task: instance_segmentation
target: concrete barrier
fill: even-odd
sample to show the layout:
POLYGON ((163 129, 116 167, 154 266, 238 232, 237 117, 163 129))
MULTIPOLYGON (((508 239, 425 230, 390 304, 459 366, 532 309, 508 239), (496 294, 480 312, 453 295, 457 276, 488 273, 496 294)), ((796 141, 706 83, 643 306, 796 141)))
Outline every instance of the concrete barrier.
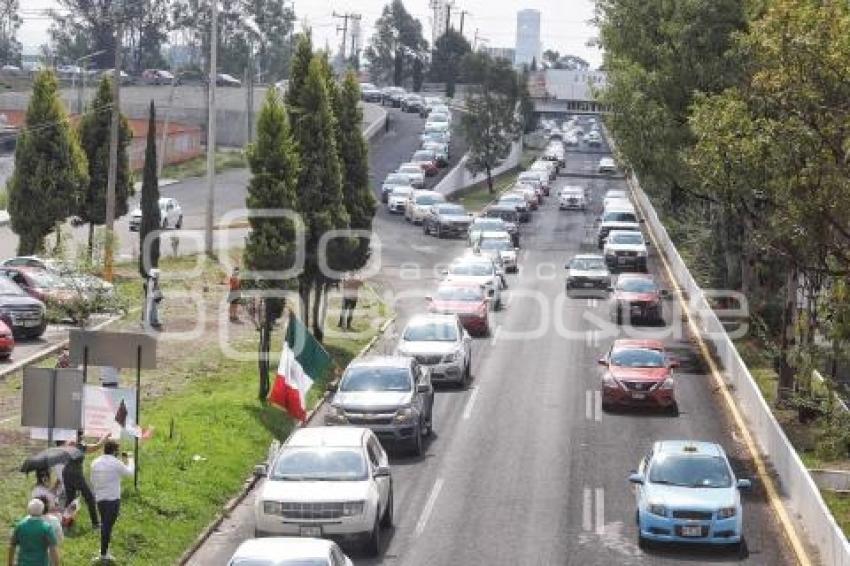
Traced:
MULTIPOLYGON (((815 482, 774 416, 755 381, 720 321, 674 245, 651 202, 633 173, 626 178, 636 203, 642 212, 647 226, 657 243, 659 253, 665 257, 677 285, 687 296, 689 310, 701 337, 712 351, 728 389, 761 453, 770 463, 778 481, 783 503, 790 510, 797 529, 802 532, 817 552, 821 563, 830 566, 850 566, 850 544, 828 508, 815 482)), ((606 136, 614 149, 614 142, 606 131, 606 136)))
MULTIPOLYGON (((473 175, 465 168, 469 158, 469 152, 461 158, 456 166, 444 176, 442 180, 435 186, 433 190, 442 194, 447 197, 460 190, 485 180, 486 176, 484 173, 473 175)), ((504 161, 497 167, 492 170, 492 177, 510 170, 518 166, 521 160, 523 149, 522 141, 518 140, 512 144, 510 152, 504 161)))

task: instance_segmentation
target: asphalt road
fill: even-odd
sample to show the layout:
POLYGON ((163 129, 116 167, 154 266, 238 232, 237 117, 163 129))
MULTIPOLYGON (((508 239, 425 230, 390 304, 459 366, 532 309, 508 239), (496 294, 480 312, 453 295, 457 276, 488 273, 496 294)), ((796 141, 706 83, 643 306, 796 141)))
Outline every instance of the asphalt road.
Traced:
MULTIPOLYGON (((594 208, 586 213, 559 211, 552 197, 523 229, 520 274, 510 277, 506 308, 493 317, 497 328, 489 339, 476 339, 473 350, 474 383, 468 391, 438 390, 434 408, 434 432, 423 457, 391 456, 395 493, 395 526, 386 537, 380 559, 365 558, 355 547, 346 549, 358 565, 590 565, 738 563, 769 566, 794 563, 759 484, 744 498, 746 556, 700 547, 676 547, 642 552, 637 546, 634 499, 626 477, 655 440, 681 438, 719 441, 727 449, 739 476, 750 476, 749 458, 735 436, 714 387, 686 336, 666 336, 667 347, 681 360, 677 392, 681 413, 677 418, 647 413, 604 414, 596 401, 600 372, 596 362, 622 328, 609 335, 596 320, 608 320, 606 299, 568 299, 563 292, 564 263, 578 251, 595 251, 594 224, 605 190, 625 187, 623 179, 597 177, 593 171, 603 151, 569 151, 567 170, 578 178, 560 178, 557 184, 588 184, 593 197, 594 208)), ((411 314, 424 310, 424 295, 436 286, 437 266, 464 252, 461 241, 440 241, 423 235, 421 230, 383 212, 376 218, 376 228, 384 244, 382 270, 376 280, 388 296, 402 296, 394 305, 400 318, 376 350, 390 352, 398 329, 411 314)), ((211 566, 224 565, 239 542, 253 535, 252 493, 201 549, 189 564, 211 566)), ((630 332, 666 332, 673 320, 673 301, 666 304, 667 327, 634 329, 630 332)), ((407 152, 398 136, 385 136, 374 149, 390 143, 402 158, 407 152)), ((650 258, 651 272, 659 274, 657 260, 650 258)))

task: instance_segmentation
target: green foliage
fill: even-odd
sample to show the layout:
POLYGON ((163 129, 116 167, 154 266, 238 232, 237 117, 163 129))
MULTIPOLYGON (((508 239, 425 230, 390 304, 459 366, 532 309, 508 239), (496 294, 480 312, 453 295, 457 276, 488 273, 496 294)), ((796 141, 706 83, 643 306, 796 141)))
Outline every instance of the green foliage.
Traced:
MULTIPOLYGON (((248 188, 246 207, 250 209, 267 209, 289 211, 297 210, 297 196, 296 191, 299 167, 299 161, 290 130, 287 112, 274 89, 269 89, 258 118, 256 141, 248 148, 248 159, 252 175, 248 188)), ((291 217, 250 217, 251 229, 246 244, 244 262, 248 269, 258 271, 281 272, 294 266, 296 227, 291 217)), ((288 283, 281 279, 268 278, 245 282, 249 286, 259 288, 288 288, 288 283)))
POLYGON ((286 108, 289 113, 290 124, 294 131, 298 128, 302 104, 301 100, 310 64, 313 58, 313 48, 310 30, 305 30, 298 36, 291 66, 288 88, 286 95, 286 108))
POLYGON ((44 237, 53 230, 56 224, 65 220, 71 212, 77 208, 82 191, 88 182, 86 157, 72 128, 58 94, 57 80, 51 71, 43 71, 36 76, 27 112, 25 125, 18 138, 15 156, 15 169, 7 187, 12 230, 19 236, 18 253, 23 255, 35 253, 42 249, 44 237))
POLYGON ((429 79, 434 82, 453 83, 457 81, 461 68, 461 62, 466 55, 471 52, 471 46, 464 36, 454 29, 450 29, 435 42, 429 74, 429 79))
POLYGON ((161 224, 161 213, 159 205, 160 194, 157 167, 156 119, 155 104, 151 100, 149 113, 149 117, 140 205, 142 214, 139 232, 140 251, 139 260, 139 269, 141 277, 146 278, 150 269, 157 268, 159 264, 160 252, 160 238, 158 234, 161 224))
POLYGON ((375 31, 365 51, 366 58, 370 61, 370 72, 373 80, 380 84, 391 83, 399 85, 407 78, 412 76, 414 61, 427 50, 428 45, 423 35, 421 22, 409 13, 401 0, 394 0, 384 7, 381 15, 375 23, 375 31))
MULTIPOLYGON (((111 78, 104 77, 100 82, 90 111, 83 115, 78 127, 80 142, 87 157, 89 182, 75 211, 76 216, 84 222, 97 225, 106 223, 106 207, 113 98, 111 78)), ((115 218, 126 215, 128 211, 128 199, 133 193, 129 163, 128 148, 132 139, 132 132, 125 116, 121 113, 119 131, 118 164, 115 191, 115 218)))
POLYGON ((0 25, 4 31, 0 36, 0 61, 4 64, 9 64, 20 65, 20 60, 22 47, 21 43, 17 38, 17 32, 23 21, 19 13, 19 0, 2 0, 0 3, 0 25))

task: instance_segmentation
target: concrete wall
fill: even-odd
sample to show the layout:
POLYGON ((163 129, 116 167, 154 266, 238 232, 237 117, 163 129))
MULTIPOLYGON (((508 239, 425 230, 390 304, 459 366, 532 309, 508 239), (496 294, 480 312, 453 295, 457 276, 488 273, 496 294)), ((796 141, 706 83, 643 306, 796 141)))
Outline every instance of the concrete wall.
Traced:
MULTIPOLYGON (((469 156, 468 152, 461 159, 455 167, 450 171, 446 175, 433 189, 447 197, 460 190, 480 182, 486 180, 486 174, 471 175, 466 166, 469 156)), ((500 166, 496 167, 491 174, 495 176, 514 168, 519 165, 522 155, 523 146, 521 140, 512 144, 510 153, 500 166)))

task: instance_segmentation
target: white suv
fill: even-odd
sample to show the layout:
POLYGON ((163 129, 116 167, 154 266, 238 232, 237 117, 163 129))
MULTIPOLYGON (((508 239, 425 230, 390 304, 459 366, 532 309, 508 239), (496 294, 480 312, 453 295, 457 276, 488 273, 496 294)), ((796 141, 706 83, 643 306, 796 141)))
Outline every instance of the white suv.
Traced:
POLYGON ((397 355, 413 357, 423 366, 429 369, 432 382, 450 381, 462 387, 469 383, 471 375, 471 337, 462 325, 456 314, 433 314, 416 314, 408 323, 402 333, 396 349, 397 355))
POLYGON ((257 496, 254 507, 256 536, 282 535, 316 537, 365 541, 370 555, 379 555, 381 547, 382 529, 393 524, 393 498, 392 479, 387 456, 373 432, 367 428, 353 427, 310 427, 296 430, 268 464, 258 467, 257 474, 266 476, 257 496))
MULTIPOLYGON (((168 197, 161 197, 159 201, 161 229, 173 228, 178 229, 182 228, 183 215, 182 208, 176 199, 168 197)), ((142 212, 140 207, 136 207, 130 214, 129 223, 129 227, 130 231, 140 231, 142 212)))
POLYGON ((418 190, 411 193, 407 201, 404 214, 406 220, 418 224, 422 222, 426 215, 430 213, 432 205, 445 202, 445 198, 442 194, 432 191, 418 190))

